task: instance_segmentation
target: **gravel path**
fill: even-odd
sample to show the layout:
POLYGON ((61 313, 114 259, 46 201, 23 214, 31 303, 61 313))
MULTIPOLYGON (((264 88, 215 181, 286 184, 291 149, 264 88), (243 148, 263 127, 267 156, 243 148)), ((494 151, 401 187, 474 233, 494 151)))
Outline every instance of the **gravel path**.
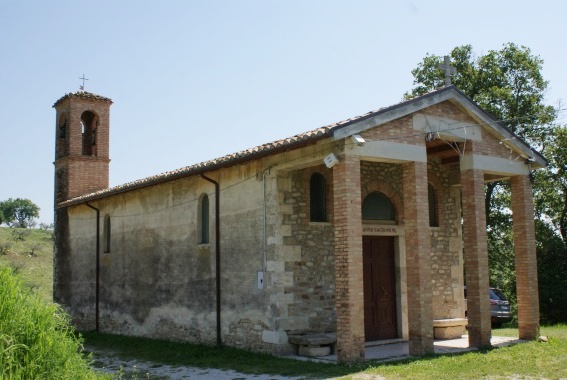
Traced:
POLYGON ((208 379, 223 380, 243 380, 247 379, 262 380, 297 380, 302 379, 299 377, 288 377, 276 375, 257 375, 245 374, 232 370, 221 370, 217 369, 167 365, 163 364, 143 361, 139 361, 134 359, 122 359, 110 351, 95 351, 85 346, 85 351, 93 353, 93 368, 106 373, 122 373, 125 379, 172 379, 177 380, 181 379, 202 380, 208 379))

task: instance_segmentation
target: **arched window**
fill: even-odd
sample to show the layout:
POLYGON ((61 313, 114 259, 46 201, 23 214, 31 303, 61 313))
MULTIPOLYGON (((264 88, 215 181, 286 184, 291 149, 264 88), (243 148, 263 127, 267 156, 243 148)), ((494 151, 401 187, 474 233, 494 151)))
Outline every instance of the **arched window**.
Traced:
POLYGON ((111 219, 109 215, 106 215, 104 219, 103 235, 104 243, 104 253, 110 253, 111 249, 111 219))
POLYGON ((373 192, 367 196, 364 200, 362 204, 362 219, 365 220, 391 221, 395 221, 395 210, 391 202, 388 197, 384 194, 380 192, 373 192))
POLYGON ((85 111, 81 116, 82 134, 82 154, 89 156, 97 156, 96 141, 96 136, 98 124, 98 120, 97 116, 93 113, 89 111, 85 111))
POLYGON ((310 220, 314 222, 327 222, 326 201, 326 181, 323 175, 319 173, 314 173, 310 179, 310 220))
POLYGON ((439 225, 439 221, 437 209, 437 198, 435 188, 430 184, 428 184, 428 192, 429 214, 429 225, 432 227, 438 227, 439 225))
POLYGON ((205 193, 201 198, 199 213, 200 244, 209 244, 209 198, 205 193))

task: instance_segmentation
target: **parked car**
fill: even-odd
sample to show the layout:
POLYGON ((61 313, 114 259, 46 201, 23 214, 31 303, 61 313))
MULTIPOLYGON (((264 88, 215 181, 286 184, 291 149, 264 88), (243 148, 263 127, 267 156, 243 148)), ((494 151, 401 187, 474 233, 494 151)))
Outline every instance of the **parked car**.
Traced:
MULTIPOLYGON (((489 288, 489 296, 491 319, 491 323, 493 327, 500 327, 503 323, 510 322, 512 319, 509 302, 504 295, 500 289, 494 288, 489 288)), ((468 317, 467 308, 467 290, 465 285, 464 289, 465 301, 465 317, 468 317)))
POLYGON ((493 327, 499 327, 503 323, 511 321, 512 317, 510 310, 510 306, 509 302, 505 297, 501 290, 494 288, 489 288, 490 298, 490 302, 491 320, 493 327))

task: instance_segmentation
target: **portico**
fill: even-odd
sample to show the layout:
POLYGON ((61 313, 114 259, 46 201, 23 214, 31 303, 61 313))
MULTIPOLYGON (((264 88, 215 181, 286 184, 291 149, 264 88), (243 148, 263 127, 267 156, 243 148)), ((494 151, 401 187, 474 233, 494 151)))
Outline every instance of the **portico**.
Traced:
MULTIPOLYGON (((433 320, 464 319, 462 287, 466 281, 468 296, 468 326, 470 347, 487 347, 491 345, 491 322, 488 298, 489 279, 485 205, 485 183, 496 180, 510 180, 512 189, 515 236, 518 294, 523 309, 519 314, 521 338, 532 339, 536 337, 539 318, 535 293, 537 286, 533 210, 529 173, 533 163, 533 152, 524 144, 511 146, 504 143, 511 134, 465 98, 455 100, 448 102, 438 99, 430 104, 426 101, 401 107, 390 111, 395 117, 386 110, 370 120, 354 123, 335 133, 335 138, 357 133, 365 140, 364 145, 346 145, 337 156, 339 161, 333 168, 334 208, 337 302, 337 353, 339 361, 361 360, 363 356, 363 343, 381 334, 361 329, 369 325, 368 318, 376 318, 368 310, 372 292, 376 292, 376 299, 385 297, 390 291, 383 283, 375 290, 366 285, 360 290, 360 278, 364 285, 369 279, 369 265, 379 266, 388 265, 386 261, 367 261, 365 251, 374 244, 371 236, 391 236, 396 297, 394 306, 397 331, 395 338, 408 339, 410 355, 423 355, 434 351, 433 320), (391 202, 395 215, 392 219, 364 220, 364 200, 373 192, 378 192, 391 202), (378 164, 382 172, 394 167, 388 177, 369 177, 369 171, 363 168, 378 164), (442 294, 437 290, 439 282, 446 282, 442 294), (440 270, 440 265, 449 261, 453 263, 440 270), (412 131, 428 131, 420 135, 412 131)), ((373 281, 389 281, 390 276, 378 271, 373 281)), ((545 160, 538 157, 539 165, 545 165, 545 160)), ((381 314, 382 320, 388 320, 387 314, 381 314)), ((389 245, 378 242, 386 250, 389 245)))

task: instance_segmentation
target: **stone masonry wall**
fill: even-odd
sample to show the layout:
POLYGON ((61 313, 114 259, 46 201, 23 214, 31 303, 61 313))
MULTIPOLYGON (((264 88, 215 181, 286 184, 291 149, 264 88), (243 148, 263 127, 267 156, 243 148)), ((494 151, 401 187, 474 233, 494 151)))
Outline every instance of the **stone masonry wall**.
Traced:
MULTIPOLYGON (((215 192, 212 184, 199 177, 191 177, 117 195, 91 203, 101 211, 100 230, 102 234, 105 215, 111 219, 111 247, 108 253, 101 252, 100 291, 100 329, 105 332, 214 344, 216 338, 215 275, 215 192), (209 198, 209 243, 202 244, 198 233, 199 213, 199 200, 205 192, 209 198)), ((257 179, 257 166, 249 165, 226 171, 207 174, 221 184, 220 246, 221 250, 221 337, 224 344, 259 351, 271 351, 274 342, 263 341, 263 331, 275 329, 270 315, 267 291, 257 286, 257 273, 263 270, 262 236, 263 226, 263 182, 257 179)), ((69 207, 69 228, 72 233, 67 252, 72 259, 70 295, 65 294, 77 318, 84 318, 86 307, 90 310, 94 307, 94 265, 96 234, 96 213, 84 205, 69 207)))
POLYGON ((378 163, 365 161, 361 161, 361 189, 362 201, 364 201, 365 197, 371 193, 377 191, 384 193, 391 200, 396 212, 396 219, 399 224, 403 219, 403 211, 402 204, 403 200, 402 173, 401 166, 396 164, 378 163))
MULTIPOLYGON (((437 210, 439 222, 439 227, 431 227, 431 254, 433 297, 433 318, 464 318, 463 271, 463 263, 461 243, 462 235, 460 228, 460 211, 459 207, 460 197, 459 188, 449 186, 450 169, 445 168, 436 161, 429 161, 428 166, 428 182, 434 186, 437 197, 437 210)), ((361 165, 361 182, 362 200, 373 191, 380 191, 390 198, 396 210, 396 219, 398 223, 403 225, 403 201, 402 170, 401 165, 363 161, 361 165)))
POLYGON ((279 328, 293 334, 308 332, 323 332, 336 331, 335 294, 334 259, 332 216, 332 174, 330 170, 323 166, 294 171, 289 174, 289 187, 282 189, 282 227, 289 230, 289 234, 283 237, 283 250, 287 253, 285 261, 285 271, 288 275, 289 281, 284 286, 284 298, 288 301, 279 320, 279 328), (329 222, 310 222, 309 203, 309 193, 310 176, 316 172, 320 173, 325 177, 327 185, 327 217, 329 222))
POLYGON ((463 266, 462 245, 462 233, 460 223, 460 192, 458 188, 449 185, 449 170, 439 164, 439 162, 430 160, 428 164, 428 182, 434 187, 437 199, 438 227, 430 227, 431 232, 431 253, 433 319, 452 318, 464 318, 463 266))

